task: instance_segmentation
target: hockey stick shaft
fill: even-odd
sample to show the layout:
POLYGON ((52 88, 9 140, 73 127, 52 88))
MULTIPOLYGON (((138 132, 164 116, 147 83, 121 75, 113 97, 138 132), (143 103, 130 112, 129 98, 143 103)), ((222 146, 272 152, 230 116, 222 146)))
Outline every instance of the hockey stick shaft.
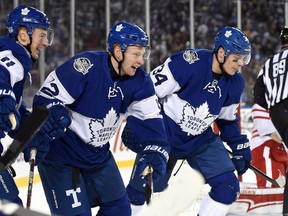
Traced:
MULTIPOLYGON (((280 171, 279 173, 280 175, 276 180, 271 178, 264 173, 260 170, 251 164, 248 164, 248 168, 255 172, 255 173, 259 175, 271 183, 275 185, 280 188, 284 187, 285 183, 284 177, 282 175, 280 171)), ((234 155, 233 154, 230 150, 226 149, 230 156, 234 155)))
POLYGON ((47 108, 43 106, 39 106, 41 107, 36 107, 32 112, 23 122, 20 126, 16 134, 14 139, 11 144, 8 148, 6 152, 0 158, 0 170, 7 169, 15 160, 21 152, 25 149, 26 145, 30 142, 46 121, 49 115, 49 112, 47 108))
POLYGON ((30 154, 30 162, 29 160, 30 165, 29 178, 28 185, 27 200, 26 204, 26 208, 29 209, 31 205, 32 192, 34 176, 34 170, 36 157, 37 151, 35 148, 32 148, 30 154))
POLYGON ((268 176, 260 170, 251 164, 249 164, 248 167, 257 174, 261 176, 271 183, 279 187, 280 188, 284 187, 285 183, 284 177, 283 177, 281 172, 279 170, 279 176, 276 180, 268 176))
POLYGON ((144 189, 145 193, 145 198, 147 205, 150 204, 152 195, 153 195, 153 178, 152 174, 153 172, 153 168, 151 166, 147 166, 143 172, 142 176, 147 176, 148 180, 148 183, 146 184, 144 189))

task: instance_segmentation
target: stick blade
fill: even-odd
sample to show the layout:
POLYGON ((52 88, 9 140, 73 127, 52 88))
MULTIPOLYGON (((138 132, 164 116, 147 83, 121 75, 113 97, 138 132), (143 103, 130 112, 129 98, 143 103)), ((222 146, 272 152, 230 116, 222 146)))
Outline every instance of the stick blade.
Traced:
POLYGON ((286 182, 285 178, 282 174, 280 170, 278 170, 279 172, 279 177, 276 179, 275 180, 278 185, 278 187, 282 188, 283 187, 285 186, 286 182))
POLYGON ((49 115, 49 111, 46 107, 42 106, 41 106, 34 108, 31 114, 24 120, 15 136, 14 140, 13 141, 4 154, 0 159, 0 170, 2 170, 8 168, 16 159, 20 153, 24 150, 26 146, 33 138, 41 128, 46 121, 47 121, 49 115))

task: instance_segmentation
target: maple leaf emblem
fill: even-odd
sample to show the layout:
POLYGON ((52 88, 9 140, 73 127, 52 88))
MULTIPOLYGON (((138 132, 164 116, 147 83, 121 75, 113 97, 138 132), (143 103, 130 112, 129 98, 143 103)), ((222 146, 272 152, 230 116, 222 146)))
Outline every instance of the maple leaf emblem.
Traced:
POLYGON ((118 119, 118 117, 116 112, 112 107, 110 111, 109 109, 109 112, 108 112, 103 120, 104 122, 104 126, 108 126, 115 125, 117 123, 118 119))
POLYGON ((225 37, 227 37, 227 38, 231 36, 232 35, 232 31, 231 30, 227 30, 225 33, 225 37))
POLYGON ((113 136, 116 132, 118 128, 118 126, 119 118, 116 112, 113 108, 111 108, 103 119, 91 119, 91 120, 89 124, 89 128, 91 132, 92 136, 89 143, 95 146, 100 146, 106 144, 113 136))
POLYGON ((118 25, 117 24, 115 31, 120 32, 122 30, 123 26, 122 24, 118 25))
POLYGON ((21 14, 24 15, 28 15, 28 14, 30 11, 27 7, 23 9, 21 9, 21 14))
POLYGON ((196 135, 200 134, 208 128, 214 121, 217 117, 217 115, 212 115, 209 111, 209 107, 207 103, 208 102, 205 102, 197 108, 196 108, 192 106, 188 103, 183 107, 183 111, 182 118, 180 121, 179 126, 181 127, 182 131, 187 132, 187 135, 196 135))

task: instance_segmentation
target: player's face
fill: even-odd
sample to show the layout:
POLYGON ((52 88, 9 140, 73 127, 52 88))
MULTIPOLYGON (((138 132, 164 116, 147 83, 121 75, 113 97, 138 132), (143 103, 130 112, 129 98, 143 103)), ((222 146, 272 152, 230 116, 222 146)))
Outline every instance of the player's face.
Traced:
POLYGON ((236 72, 240 70, 240 69, 244 64, 244 56, 231 53, 233 54, 228 55, 228 56, 223 66, 227 74, 231 75, 231 76, 235 74, 236 72))
POLYGON ((144 47, 136 46, 128 46, 125 52, 125 56, 124 60, 122 64, 122 70, 121 74, 125 75, 134 76, 137 68, 142 66, 144 63, 144 59, 143 57, 145 53, 145 49, 144 47))
POLYGON ((39 28, 35 28, 33 31, 32 38, 32 43, 30 47, 31 51, 32 58, 36 60, 39 58, 40 51, 43 47, 44 48, 48 47, 49 43, 48 42, 47 30, 39 28))

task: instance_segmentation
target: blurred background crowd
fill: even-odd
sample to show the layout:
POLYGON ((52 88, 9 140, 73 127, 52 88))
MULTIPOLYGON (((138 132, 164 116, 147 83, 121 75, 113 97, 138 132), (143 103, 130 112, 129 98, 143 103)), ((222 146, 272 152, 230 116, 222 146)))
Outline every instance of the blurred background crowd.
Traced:
MULTIPOLYGON (((251 106, 253 102, 253 87, 258 73, 266 59, 274 53, 279 51, 279 38, 280 30, 285 24, 285 7, 288 0, 193 0, 194 4, 194 11, 193 15, 194 23, 194 39, 193 48, 202 48, 213 49, 213 39, 220 27, 228 25, 233 26, 237 26, 237 9, 239 13, 238 3, 241 1, 241 27, 247 34, 252 44, 252 59, 248 66, 243 67, 242 72, 246 81, 245 91, 242 96, 242 106, 251 106)), ((150 0, 150 43, 152 50, 150 59, 151 69, 162 63, 169 56, 173 53, 186 48, 191 47, 190 22, 190 6, 191 0, 150 0)), ((75 0, 75 54, 87 50, 106 50, 106 0, 75 0)), ((71 22, 70 18, 71 0, 45 0, 45 12, 51 21, 55 34, 53 45, 45 50, 45 76, 62 63, 71 57, 70 46, 70 42, 71 22)), ((145 29, 145 0, 109 0, 110 4, 110 24, 112 25, 117 21, 126 21, 134 23, 145 29)), ((39 8, 40 0, 0 0, 0 35, 6 35, 5 21, 8 13, 14 8, 15 2, 18 4, 24 4, 39 8)), ((32 98, 36 91, 40 86, 39 72, 37 63, 31 72, 32 76, 33 84, 25 90, 25 96, 29 106, 32 98)))

